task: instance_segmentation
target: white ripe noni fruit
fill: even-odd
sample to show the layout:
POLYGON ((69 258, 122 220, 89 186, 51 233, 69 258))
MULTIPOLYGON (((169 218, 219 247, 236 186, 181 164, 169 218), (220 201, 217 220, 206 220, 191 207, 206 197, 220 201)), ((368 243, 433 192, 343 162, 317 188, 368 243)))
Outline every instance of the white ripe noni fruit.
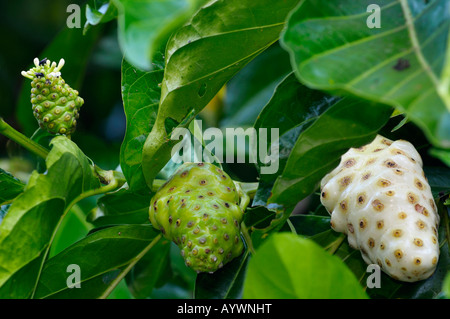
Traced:
POLYGON ((348 242, 354 249, 359 249, 365 262, 369 264, 378 264, 383 271, 395 279, 408 282, 412 282, 425 279, 432 275, 437 265, 439 254, 438 234, 439 216, 429 185, 422 168, 422 159, 412 144, 403 140, 393 141, 378 135, 373 142, 360 148, 353 148, 343 155, 339 166, 321 180, 321 201, 331 215, 331 226, 334 230, 348 235, 348 242))

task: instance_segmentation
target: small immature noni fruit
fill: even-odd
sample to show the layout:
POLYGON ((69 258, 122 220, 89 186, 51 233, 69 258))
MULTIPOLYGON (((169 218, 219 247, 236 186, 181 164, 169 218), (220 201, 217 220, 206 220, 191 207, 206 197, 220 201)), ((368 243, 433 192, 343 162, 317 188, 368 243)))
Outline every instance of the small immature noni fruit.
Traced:
POLYGON ((350 246, 361 251, 364 261, 369 264, 378 264, 383 271, 395 279, 408 282, 412 282, 425 279, 432 275, 437 265, 439 254, 438 233, 439 215, 428 183, 422 168, 422 159, 412 144, 404 140, 392 141, 379 135, 373 142, 360 148, 353 148, 343 155, 339 166, 321 180, 321 201, 331 215, 331 226, 334 230, 347 234, 350 246))
POLYGON ((23 76, 32 80, 31 85, 31 100, 33 113, 38 122, 40 127, 52 134, 65 135, 69 136, 75 131, 80 108, 84 104, 84 100, 78 96, 78 91, 71 88, 63 79, 60 72, 65 62, 62 58, 58 64, 47 59, 40 61, 37 57, 34 60, 34 67, 27 71, 22 71, 23 76))
POLYGON ((184 163, 177 171, 157 192, 151 200, 149 212, 150 220, 154 227, 161 230, 165 237, 171 240, 180 247, 182 255, 187 266, 198 272, 208 272, 212 273, 242 253, 244 247, 240 234, 240 224, 242 220, 243 213, 239 205, 240 196, 232 179, 221 169, 209 163, 184 163))

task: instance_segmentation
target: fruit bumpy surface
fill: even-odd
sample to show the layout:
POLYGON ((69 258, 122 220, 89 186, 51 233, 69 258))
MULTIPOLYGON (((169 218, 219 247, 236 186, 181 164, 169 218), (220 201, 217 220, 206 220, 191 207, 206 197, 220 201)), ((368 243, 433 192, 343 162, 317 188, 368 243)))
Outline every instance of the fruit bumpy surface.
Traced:
POLYGON ((347 234, 350 246, 361 251, 364 261, 369 264, 378 264, 383 271, 395 279, 407 282, 412 282, 428 278, 435 270, 439 255, 438 232, 439 217, 430 187, 422 169, 422 159, 412 144, 406 141, 400 140, 394 142, 379 135, 373 142, 360 148, 352 148, 342 156, 340 165, 321 180, 321 201, 331 215, 331 226, 334 230, 347 234))
POLYGON ((64 64, 64 60, 62 58, 57 66, 55 62, 52 63, 46 59, 39 61, 37 58, 33 61, 35 66, 28 71, 21 72, 23 76, 32 80, 31 85, 31 101, 33 113, 38 122, 40 127, 52 134, 61 135, 70 135, 75 131, 80 109, 84 101, 79 95, 78 91, 71 88, 63 79, 60 71, 64 64))
POLYGON ((219 168, 209 163, 184 163, 177 171, 155 194, 151 201, 149 212, 150 220, 154 227, 161 230, 165 237, 171 240, 180 247, 181 253, 187 266, 198 272, 213 272, 241 254, 244 247, 240 234, 240 224, 242 220, 243 213, 239 205, 240 198, 233 181, 226 173, 219 168))

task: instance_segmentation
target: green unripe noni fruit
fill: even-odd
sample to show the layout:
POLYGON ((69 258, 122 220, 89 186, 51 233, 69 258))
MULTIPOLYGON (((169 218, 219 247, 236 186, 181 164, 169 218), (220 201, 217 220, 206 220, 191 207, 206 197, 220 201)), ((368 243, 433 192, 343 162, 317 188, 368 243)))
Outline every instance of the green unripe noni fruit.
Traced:
POLYGON ((244 214, 239 206, 240 197, 232 180, 226 173, 219 168, 209 163, 184 163, 177 171, 157 192, 152 199, 149 211, 150 221, 154 227, 161 230, 165 237, 171 240, 179 246, 186 265, 198 272, 208 272, 212 273, 242 253, 244 247, 240 234, 240 225, 244 214))
POLYGON ((84 100, 80 97, 78 91, 71 88, 63 79, 60 71, 64 65, 65 61, 61 59, 58 64, 46 59, 40 61, 36 58, 34 60, 34 67, 27 71, 22 71, 23 76, 32 80, 31 85, 31 100, 33 113, 38 122, 40 127, 52 134, 63 135, 70 135, 75 131, 80 108, 84 104, 84 100))

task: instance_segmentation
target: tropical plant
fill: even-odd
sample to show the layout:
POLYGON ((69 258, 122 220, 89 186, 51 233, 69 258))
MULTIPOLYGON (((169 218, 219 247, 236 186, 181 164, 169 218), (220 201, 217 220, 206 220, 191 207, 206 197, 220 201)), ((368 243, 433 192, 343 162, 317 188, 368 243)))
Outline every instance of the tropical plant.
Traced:
MULTIPOLYGON (((279 0, 90 0, 82 4, 80 28, 68 28, 65 20, 78 18, 65 11, 70 2, 60 1, 44 6, 44 1, 15 1, 3 21, 8 23, 0 65, 2 101, 0 131, 7 139, 2 139, 0 185, 0 298, 387 298, 450 298, 449 206, 450 178, 450 2, 446 0, 379 0, 375 1, 279 0), (377 135, 410 141, 420 153, 440 218, 439 237, 440 257, 432 277, 408 284, 381 273, 378 287, 371 286, 372 274, 359 251, 350 247, 345 235, 330 229, 330 215, 321 203, 319 187, 322 178, 337 166, 344 152, 370 143, 377 135), (244 245, 242 253, 213 272, 195 272, 186 265, 174 238, 169 238, 148 219, 151 199, 181 166, 181 157, 194 162, 211 161, 230 176, 240 195, 243 214, 239 227, 244 245), (66 60, 60 75, 84 100, 76 130, 48 131, 49 125, 29 96, 46 95, 19 72, 36 67, 27 77, 45 83, 50 61, 66 60), (256 156, 249 144, 234 143, 256 138, 261 156, 256 156), (15 20, 23 8, 29 8, 22 18, 31 31, 27 31, 15 20), (173 152, 192 140, 194 149, 173 152), (52 31, 35 31, 36 25, 47 25, 52 31), (62 25, 62 30, 50 41, 50 34, 62 25), (236 134, 227 139, 226 131, 236 134), (207 129, 218 134, 205 135, 207 129)), ((45 111, 44 101, 39 100, 39 107, 45 111)))

